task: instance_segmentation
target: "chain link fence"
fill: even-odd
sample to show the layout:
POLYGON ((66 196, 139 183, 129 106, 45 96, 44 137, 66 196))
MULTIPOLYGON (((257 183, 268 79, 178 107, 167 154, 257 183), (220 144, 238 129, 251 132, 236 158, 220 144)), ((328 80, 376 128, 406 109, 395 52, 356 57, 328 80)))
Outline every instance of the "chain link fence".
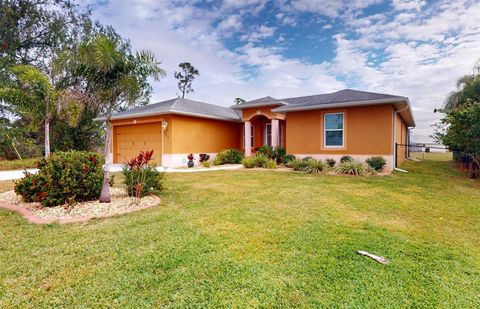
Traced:
POLYGON ((452 149, 439 145, 433 145, 416 143, 414 144, 396 144, 396 159, 395 166, 398 167, 399 163, 403 158, 408 159, 443 161, 454 161, 458 168, 467 175, 472 178, 476 178, 480 176, 480 171, 478 159, 480 156, 472 153, 463 152, 458 150, 452 149))

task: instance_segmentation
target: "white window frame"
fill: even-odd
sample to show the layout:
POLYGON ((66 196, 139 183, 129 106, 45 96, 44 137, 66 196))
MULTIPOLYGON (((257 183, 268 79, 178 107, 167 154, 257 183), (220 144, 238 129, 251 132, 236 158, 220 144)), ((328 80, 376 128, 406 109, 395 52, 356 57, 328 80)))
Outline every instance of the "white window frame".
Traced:
MULTIPOLYGON (((254 125, 251 125, 251 146, 253 149, 254 145, 254 125)), ((245 148, 245 126, 244 126, 242 135, 243 141, 243 148, 245 148)))
POLYGON ((271 123, 267 123, 265 124, 264 135, 264 145, 268 146, 272 146, 272 125, 271 123), (269 139, 268 132, 268 128, 270 125, 270 137, 269 139))
POLYGON ((324 143, 323 143, 325 148, 344 148, 345 144, 345 116, 344 112, 337 112, 333 113, 325 113, 323 118, 324 122, 323 129, 324 129, 324 133, 323 135, 324 139, 324 143), (342 115, 342 125, 343 125, 342 129, 327 129, 326 126, 326 117, 330 115, 342 115), (327 131, 342 131, 342 145, 327 145, 327 131))

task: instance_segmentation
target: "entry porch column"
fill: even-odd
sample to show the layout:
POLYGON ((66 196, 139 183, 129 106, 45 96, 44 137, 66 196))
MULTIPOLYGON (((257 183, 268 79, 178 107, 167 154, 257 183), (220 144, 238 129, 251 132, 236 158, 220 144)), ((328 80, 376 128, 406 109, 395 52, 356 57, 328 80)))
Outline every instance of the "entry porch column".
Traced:
POLYGON ((249 121, 245 121, 244 124, 244 148, 245 156, 247 157, 251 156, 251 146, 252 148, 251 141, 251 122, 249 121))
POLYGON ((272 147, 276 147, 279 146, 279 138, 280 134, 279 133, 280 129, 279 124, 279 120, 277 119, 272 119, 271 122, 271 131, 272 129, 271 136, 271 143, 272 147))

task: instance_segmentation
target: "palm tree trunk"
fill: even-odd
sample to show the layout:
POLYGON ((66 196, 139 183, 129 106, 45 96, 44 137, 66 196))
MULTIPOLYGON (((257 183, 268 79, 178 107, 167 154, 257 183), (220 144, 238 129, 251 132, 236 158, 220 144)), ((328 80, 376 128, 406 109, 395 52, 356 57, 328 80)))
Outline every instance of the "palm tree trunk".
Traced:
POLYGON ((100 202, 103 203, 110 203, 111 201, 110 192, 110 188, 109 181, 110 183, 109 174, 109 168, 112 163, 112 159, 110 155, 111 143, 111 124, 110 117, 108 117, 107 122, 105 146, 105 158, 104 177, 103 184, 100 197, 100 202))
POLYGON ((44 146, 45 156, 47 159, 50 155, 50 140, 49 136, 50 128, 50 119, 47 118, 45 121, 44 130, 44 136, 45 134, 44 141, 44 146))

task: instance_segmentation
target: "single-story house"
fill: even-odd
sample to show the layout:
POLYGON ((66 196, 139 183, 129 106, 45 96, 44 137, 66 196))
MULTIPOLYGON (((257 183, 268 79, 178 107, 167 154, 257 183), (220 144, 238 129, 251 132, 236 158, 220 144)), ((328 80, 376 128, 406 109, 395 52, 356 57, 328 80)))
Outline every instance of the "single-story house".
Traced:
POLYGON ((212 158, 222 150, 230 148, 242 149, 247 157, 254 154, 257 149, 264 145, 285 147, 287 153, 300 157, 310 156, 320 159, 333 158, 338 162, 341 156, 349 155, 358 160, 364 160, 372 156, 383 156, 387 162, 387 169, 391 170, 406 159, 406 152, 396 150, 396 144, 408 144, 409 131, 415 124, 409 101, 407 97, 346 89, 332 93, 281 99, 266 97, 227 107, 178 98, 144 106, 117 113, 112 116, 112 155, 114 163, 121 163, 138 154, 139 151, 153 149, 156 163, 168 167, 186 166, 187 155, 191 153, 198 159, 200 153, 210 154, 212 158))

